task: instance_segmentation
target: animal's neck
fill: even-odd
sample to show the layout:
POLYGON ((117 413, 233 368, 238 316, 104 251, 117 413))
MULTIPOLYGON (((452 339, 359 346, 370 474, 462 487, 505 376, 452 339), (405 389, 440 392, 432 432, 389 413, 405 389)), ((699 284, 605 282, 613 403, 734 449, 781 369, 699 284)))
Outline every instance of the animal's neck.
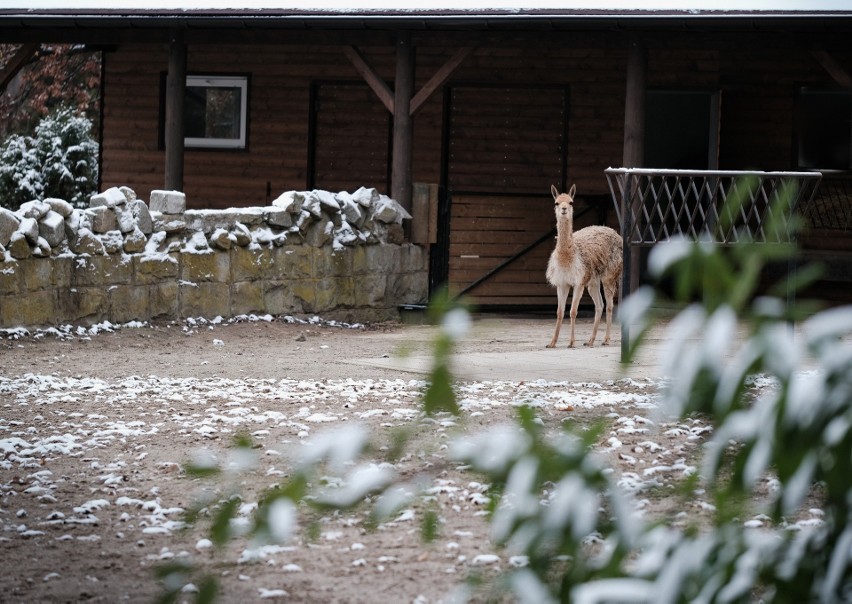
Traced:
POLYGON ((571 218, 564 217, 557 220, 557 247, 564 250, 570 250, 573 245, 573 222, 571 218))

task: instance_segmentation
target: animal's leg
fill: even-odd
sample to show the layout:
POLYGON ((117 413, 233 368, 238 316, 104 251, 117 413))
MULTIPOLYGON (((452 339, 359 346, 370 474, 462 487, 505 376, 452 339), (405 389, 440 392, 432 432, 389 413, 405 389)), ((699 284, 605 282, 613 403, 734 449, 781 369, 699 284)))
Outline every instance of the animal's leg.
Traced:
POLYGON ((552 348, 556 346, 564 316, 565 307, 569 286, 565 285, 557 285, 557 300, 558 304, 557 309, 557 315, 555 329, 551 342, 545 347, 552 348))
POLYGON ((615 281, 604 285, 604 291, 606 299, 606 331, 605 338, 603 342, 604 346, 610 344, 610 335, 613 309, 614 305, 614 300, 617 290, 617 282, 615 281))
POLYGON ((590 339, 586 342, 586 346, 590 347, 594 346, 597 332, 603 309, 602 306, 602 299, 600 289, 600 281, 597 279, 593 279, 588 286, 588 291, 594 303, 594 307, 595 311, 592 331, 590 339))
POLYGON ((575 324, 579 303, 583 293, 584 288, 581 284, 574 288, 570 313, 570 338, 569 347, 574 347, 575 337, 575 324))

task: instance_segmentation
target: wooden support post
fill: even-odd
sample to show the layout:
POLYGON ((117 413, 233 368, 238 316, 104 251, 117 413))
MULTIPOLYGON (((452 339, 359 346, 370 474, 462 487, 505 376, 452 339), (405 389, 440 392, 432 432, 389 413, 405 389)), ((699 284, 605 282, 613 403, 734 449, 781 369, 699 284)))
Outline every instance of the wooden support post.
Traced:
POLYGON ((170 190, 183 191, 184 161, 184 102, 186 87, 186 75, 187 51, 181 30, 176 29, 171 31, 166 89, 165 128, 165 189, 170 190))
POLYGON ((412 177, 411 171, 412 157, 413 122, 410 112, 410 108, 414 82, 414 52, 409 32, 400 32, 397 41, 397 49, 396 76, 394 90, 394 117, 391 186, 392 197, 397 201, 410 213, 412 209, 411 185, 412 177))
MULTIPOLYGON (((627 62, 625 114, 623 152, 623 168, 641 168, 644 163, 647 52, 639 39, 634 37, 629 42, 627 62)), ((631 216, 636 214, 627 204, 641 203, 634 194, 638 176, 634 175, 626 175, 622 213, 623 258, 624 262, 620 299, 623 301, 627 296, 638 288, 640 271, 640 256, 632 250, 629 240, 633 227, 631 216)), ((629 325, 622 324, 621 360, 626 361, 629 344, 629 325)))

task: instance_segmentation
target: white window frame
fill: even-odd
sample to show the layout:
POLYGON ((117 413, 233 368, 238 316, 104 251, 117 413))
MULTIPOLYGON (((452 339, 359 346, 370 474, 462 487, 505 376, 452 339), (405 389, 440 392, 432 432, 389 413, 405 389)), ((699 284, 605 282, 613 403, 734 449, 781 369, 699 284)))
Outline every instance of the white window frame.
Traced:
POLYGON ((196 137, 185 137, 184 142, 185 147, 204 148, 240 149, 246 148, 247 132, 248 92, 248 78, 244 76, 215 76, 194 75, 186 77, 186 87, 228 88, 240 88, 240 111, 239 138, 218 138, 196 137))

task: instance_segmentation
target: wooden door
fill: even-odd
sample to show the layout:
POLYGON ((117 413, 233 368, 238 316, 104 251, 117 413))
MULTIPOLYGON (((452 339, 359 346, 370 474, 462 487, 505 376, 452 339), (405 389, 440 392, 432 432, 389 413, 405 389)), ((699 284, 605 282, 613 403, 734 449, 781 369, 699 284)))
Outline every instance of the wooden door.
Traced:
POLYGON ((464 293, 480 305, 552 305, 555 296, 545 277, 547 259, 553 247, 554 223, 550 186, 564 187, 566 182, 567 90, 561 87, 499 86, 456 86, 448 93, 449 113, 445 163, 448 195, 449 234, 447 278, 451 291, 464 293))

